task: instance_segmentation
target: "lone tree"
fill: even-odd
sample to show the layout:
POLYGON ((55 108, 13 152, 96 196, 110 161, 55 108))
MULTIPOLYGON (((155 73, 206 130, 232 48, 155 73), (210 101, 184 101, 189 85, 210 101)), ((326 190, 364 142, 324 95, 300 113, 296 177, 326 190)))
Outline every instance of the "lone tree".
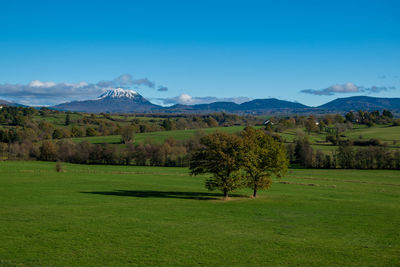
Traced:
POLYGON ((243 185, 243 180, 240 174, 241 165, 240 160, 241 149, 242 145, 241 138, 235 135, 220 132, 216 132, 201 138, 200 142, 202 147, 196 150, 191 156, 190 166, 191 174, 195 175, 207 173, 213 174, 211 178, 207 179, 205 187, 211 191, 217 189, 222 191, 225 199, 228 198, 228 193, 243 185))
POLYGON ((242 134, 243 143, 241 164, 246 172, 246 182, 247 186, 253 189, 253 197, 257 197, 257 190, 266 189, 270 187, 272 182, 272 175, 275 175, 279 177, 283 176, 287 171, 288 165, 288 161, 286 157, 286 151, 284 145, 265 133, 261 130, 256 130, 251 127, 246 127, 242 134))
POLYGON ((69 112, 66 116, 65 123, 66 126, 70 125, 70 116, 69 112))
POLYGON ((121 133, 123 143, 125 143, 125 144, 133 142, 134 138, 134 130, 133 126, 129 125, 124 127, 123 126, 121 133))

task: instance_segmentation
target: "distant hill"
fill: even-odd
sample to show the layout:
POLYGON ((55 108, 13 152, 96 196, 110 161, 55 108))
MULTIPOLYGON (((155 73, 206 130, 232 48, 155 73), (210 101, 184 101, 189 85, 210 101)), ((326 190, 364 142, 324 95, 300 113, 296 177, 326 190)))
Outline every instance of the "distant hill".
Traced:
POLYGON ((12 103, 5 100, 0 99, 0 105, 8 105, 12 104, 12 103))
POLYGON ((240 107, 238 104, 231 102, 213 102, 215 103, 205 104, 187 105, 183 105, 179 104, 171 106, 172 107, 163 108, 164 111, 171 113, 188 113, 186 112, 193 113, 193 112, 200 113, 221 112, 230 112, 234 113, 240 109, 240 107))
POLYGON ((25 106, 17 103, 11 102, 4 100, 0 99, 0 105, 3 106, 21 106, 19 107, 25 106))
POLYGON ((201 113, 218 112, 245 113, 259 113, 261 114, 279 110, 290 110, 305 109, 309 109, 310 107, 294 102, 287 101, 275 99, 271 98, 272 99, 258 99, 246 102, 241 104, 237 104, 232 102, 216 102, 208 104, 186 105, 175 105, 171 107, 163 109, 169 112, 199 112, 201 113))
POLYGON ((364 96, 353 96, 355 97, 340 98, 336 99, 318 107, 318 109, 330 110, 337 111, 364 110, 381 110, 386 109, 396 111, 400 111, 400 98, 383 98, 364 96))
POLYGON ((94 100, 79 101, 75 101, 61 104, 54 106, 51 108, 62 110, 85 112, 96 113, 106 112, 113 113, 125 113, 146 112, 151 111, 149 110, 160 108, 160 106, 155 105, 148 101, 135 91, 118 88, 119 89, 107 90, 104 94, 100 95, 98 99, 94 100))
POLYGON ((279 100, 274 98, 271 98, 267 99, 256 99, 248 102, 242 103, 239 108, 243 111, 249 110, 254 111, 264 111, 274 109, 302 109, 309 108, 308 106, 295 102, 286 101, 284 100, 279 100))

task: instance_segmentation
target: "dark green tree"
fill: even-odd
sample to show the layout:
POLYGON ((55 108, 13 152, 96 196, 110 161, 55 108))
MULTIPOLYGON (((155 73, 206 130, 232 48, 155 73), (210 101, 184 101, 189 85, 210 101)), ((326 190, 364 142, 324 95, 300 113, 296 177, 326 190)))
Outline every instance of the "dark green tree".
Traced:
POLYGON ((53 131, 52 138, 55 139, 59 139, 63 138, 63 133, 60 129, 56 129, 53 131))
POLYGON ((83 136, 83 132, 82 131, 79 127, 75 126, 73 126, 71 130, 71 136, 74 137, 79 137, 83 136))
POLYGON ((98 135, 97 134, 97 133, 95 129, 91 127, 88 127, 86 130, 86 136, 90 137, 98 135))
POLYGON ((211 191, 217 189, 222 191, 225 199, 228 198, 228 193, 243 185, 243 180, 240 172, 241 168, 241 161, 240 163, 242 143, 241 138, 235 135, 221 132, 216 132, 201 138, 200 142, 202 146, 191 155, 190 166, 191 175, 195 175, 208 173, 213 174, 211 178, 207 179, 205 187, 211 191))
POLYGON ((354 167, 354 150, 352 145, 348 142, 343 142, 339 147, 337 157, 338 157, 338 161, 340 166, 345 169, 350 169, 354 167))
POLYGON ((247 127, 242 133, 243 142, 241 163, 246 173, 246 183, 253 191, 253 197, 257 197, 257 190, 266 189, 270 187, 272 182, 272 176, 282 177, 287 171, 289 163, 286 155, 286 151, 284 145, 265 133, 261 130, 256 130, 251 127, 247 127))
POLYGON ((66 115, 65 124, 66 126, 70 125, 70 114, 68 114, 66 115))
POLYGON ((122 142, 126 144, 128 143, 132 143, 134 140, 134 130, 133 126, 129 125, 127 125, 121 129, 121 132, 122 142))

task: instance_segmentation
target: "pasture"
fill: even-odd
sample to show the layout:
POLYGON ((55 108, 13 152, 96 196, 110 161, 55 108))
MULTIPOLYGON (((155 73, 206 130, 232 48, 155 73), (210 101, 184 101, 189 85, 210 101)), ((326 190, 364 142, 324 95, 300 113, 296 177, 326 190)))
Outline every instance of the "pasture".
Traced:
POLYGON ((45 162, 18 161, 14 162, 0 162, 0 266, 117 266, 150 265, 175 266, 183 265, 234 266, 286 265, 321 266, 331 265, 342 266, 392 266, 400 264, 400 177, 399 171, 327 170, 291 169, 286 177, 274 182, 269 190, 260 192, 259 199, 249 199, 250 191, 242 190, 235 192, 230 201, 222 201, 220 192, 208 192, 204 187, 204 177, 190 177, 186 168, 103 166, 64 164, 65 172, 59 174, 55 170, 55 163, 45 162))
MULTIPOLYGON (((234 133, 242 131, 246 127, 242 126, 232 126, 230 127, 220 127, 210 128, 194 129, 182 130, 162 131, 156 132, 136 133, 134 136, 135 143, 142 143, 146 141, 151 142, 158 143, 162 143, 166 139, 171 137, 177 140, 184 140, 189 139, 195 135, 204 134, 208 134, 212 133, 216 131, 221 131, 229 133, 234 133)), ((72 140, 76 142, 80 142, 85 141, 96 144, 105 143, 118 144, 122 142, 121 135, 112 135, 110 136, 103 136, 87 137, 73 138, 72 140)))
MULTIPOLYGON (((370 127, 358 126, 351 130, 348 130, 342 134, 344 139, 357 140, 368 140, 372 138, 379 139, 390 149, 400 149, 400 126, 394 126, 380 125, 378 126, 370 127)), ((183 140, 188 139, 200 133, 209 134, 215 132, 216 130, 231 133, 236 133, 241 131, 246 127, 242 126, 232 126, 228 127, 207 128, 182 130, 164 131, 155 132, 137 133, 133 136, 136 144, 146 142, 161 143, 170 136, 176 140, 183 140)), ((282 133, 278 133, 282 138, 285 143, 292 143, 300 135, 307 135, 313 148, 320 150, 325 153, 330 154, 337 150, 339 146, 333 146, 330 142, 326 142, 326 133, 317 133, 313 132, 308 135, 303 129, 298 128, 296 129, 288 129, 282 133)), ((109 136, 102 136, 86 137, 72 138, 73 141, 77 142, 81 142, 85 141, 96 144, 106 143, 113 144, 121 144, 122 140, 121 135, 113 135, 109 136)), ((264 128, 259 125, 254 128, 264 128)))

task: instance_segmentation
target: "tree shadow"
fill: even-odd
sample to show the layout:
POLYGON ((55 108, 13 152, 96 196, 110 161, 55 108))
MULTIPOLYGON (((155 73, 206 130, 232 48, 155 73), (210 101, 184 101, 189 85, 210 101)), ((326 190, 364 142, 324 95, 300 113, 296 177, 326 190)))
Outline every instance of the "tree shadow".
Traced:
MULTIPOLYGON (((140 190, 115 190, 113 191, 102 191, 80 192, 80 193, 101 195, 116 196, 134 197, 141 198, 170 198, 183 199, 206 200, 217 200, 223 198, 223 194, 219 193, 194 192, 188 192, 166 191, 140 190)), ((237 194, 230 194, 229 197, 249 197, 243 195, 237 194)))

